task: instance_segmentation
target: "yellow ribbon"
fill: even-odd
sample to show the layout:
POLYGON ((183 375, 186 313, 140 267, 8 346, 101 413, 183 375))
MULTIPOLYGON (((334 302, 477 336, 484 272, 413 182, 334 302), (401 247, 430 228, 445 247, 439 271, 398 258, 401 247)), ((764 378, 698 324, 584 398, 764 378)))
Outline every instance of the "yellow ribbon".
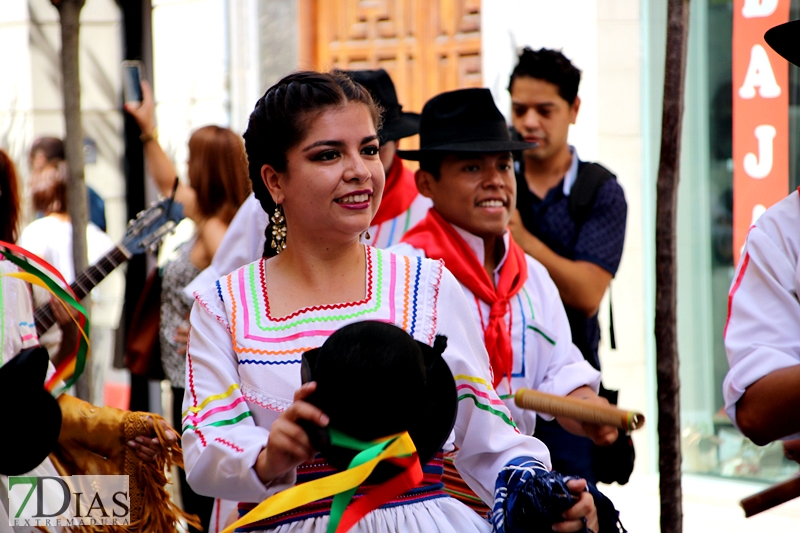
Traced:
MULTIPOLYGON (((384 460, 412 454, 416 452, 415 446, 408 433, 403 432, 377 456, 361 465, 326 477, 295 486, 280 492, 263 501, 247 514, 225 529, 222 533, 233 533, 236 528, 243 527, 256 522, 267 519, 318 500, 332 496, 359 486, 366 480, 378 464, 384 460)), ((393 436, 383 440, 395 438, 393 436)))
MULTIPOLYGON (((4 275, 20 279, 34 285, 40 286, 56 297, 59 304, 63 306, 75 324, 78 330, 84 338, 88 347, 91 346, 90 341, 85 331, 80 325, 79 321, 71 310, 71 306, 65 304, 49 286, 36 276, 27 272, 13 272, 4 274, 4 275)), ((73 372, 76 364, 76 360, 72 360, 63 371, 62 374, 73 372)))

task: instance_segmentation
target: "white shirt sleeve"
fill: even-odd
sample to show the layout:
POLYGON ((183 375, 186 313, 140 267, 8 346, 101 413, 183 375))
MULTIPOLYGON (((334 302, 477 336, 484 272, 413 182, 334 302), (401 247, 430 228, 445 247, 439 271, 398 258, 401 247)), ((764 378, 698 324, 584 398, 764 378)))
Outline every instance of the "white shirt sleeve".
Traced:
POLYGON ((551 467, 549 451, 543 443, 534 437, 522 435, 517 429, 506 406, 492 387, 492 377, 488 354, 469 311, 469 305, 457 281, 448 270, 444 269, 439 294, 438 324, 437 332, 448 337, 448 344, 444 357, 456 381, 458 401, 458 410, 455 427, 455 444, 459 449, 455 459, 455 464, 465 481, 480 498, 489 505, 493 504, 495 483, 498 473, 511 460, 518 457, 531 457, 542 461, 547 467, 551 467))
MULTIPOLYGON (((729 316, 724 339, 730 369, 723 384, 726 413, 736 425, 736 404, 748 386, 773 371, 800 364, 800 302, 797 297, 800 286, 800 264, 798 260, 798 247, 800 235, 796 221, 769 217, 765 214, 750 231, 733 280, 729 296, 729 316), (793 222, 791 228, 785 222, 793 222)), ((799 434, 786 438, 800 438, 799 434)))
POLYGON ((198 295, 190 316, 191 331, 187 349, 186 391, 183 402, 184 419, 182 425, 182 443, 188 483, 197 493, 214 497, 245 502, 260 502, 276 492, 292 486, 296 480, 294 471, 266 487, 259 479, 253 467, 262 448, 266 446, 270 431, 255 424, 247 403, 242 394, 237 360, 232 350, 228 321, 225 311, 219 305, 213 288, 198 295))

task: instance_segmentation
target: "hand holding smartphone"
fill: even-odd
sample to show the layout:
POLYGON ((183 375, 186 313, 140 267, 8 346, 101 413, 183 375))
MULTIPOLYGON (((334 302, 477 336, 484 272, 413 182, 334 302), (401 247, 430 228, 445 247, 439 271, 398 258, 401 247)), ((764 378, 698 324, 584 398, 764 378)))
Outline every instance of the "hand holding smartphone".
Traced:
POLYGON ((141 103, 143 98, 141 84, 143 69, 143 65, 141 61, 135 60, 127 60, 122 62, 123 72, 123 81, 124 103, 134 102, 141 103))

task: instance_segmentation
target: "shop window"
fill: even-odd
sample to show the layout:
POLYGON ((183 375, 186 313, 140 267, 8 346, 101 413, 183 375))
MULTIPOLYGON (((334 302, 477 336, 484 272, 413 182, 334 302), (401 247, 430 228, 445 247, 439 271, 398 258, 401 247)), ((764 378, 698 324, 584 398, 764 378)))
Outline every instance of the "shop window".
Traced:
MULTIPOLYGON (((679 209, 679 305, 679 324, 681 367, 684 471, 729 477, 755 479, 771 482, 787 478, 798 471, 798 464, 785 459, 780 442, 763 447, 756 446, 736 430, 724 412, 721 388, 728 366, 723 343, 723 330, 727 314, 727 297, 734 271, 732 227, 733 189, 732 132, 732 43, 733 4, 732 0, 711 0, 706 3, 693 3, 691 29, 687 84, 687 109, 681 181, 683 205, 679 209), (706 117, 692 115, 706 110, 706 117)), ((800 68, 790 65, 790 138, 790 179, 788 192, 800 186, 800 68)), ((800 19, 800 0, 792 0, 790 20, 800 19)))

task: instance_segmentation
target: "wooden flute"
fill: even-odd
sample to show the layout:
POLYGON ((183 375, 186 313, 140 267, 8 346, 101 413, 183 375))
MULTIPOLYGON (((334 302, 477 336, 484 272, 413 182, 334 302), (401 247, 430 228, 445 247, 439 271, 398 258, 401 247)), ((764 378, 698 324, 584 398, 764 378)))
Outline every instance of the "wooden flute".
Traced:
POLYGON ((561 416, 574 419, 582 422, 600 425, 611 425, 625 431, 631 431, 643 427, 645 420, 644 415, 638 412, 622 410, 611 405, 603 406, 581 399, 558 396, 530 389, 520 388, 515 395, 515 403, 519 407, 555 416, 561 416))

